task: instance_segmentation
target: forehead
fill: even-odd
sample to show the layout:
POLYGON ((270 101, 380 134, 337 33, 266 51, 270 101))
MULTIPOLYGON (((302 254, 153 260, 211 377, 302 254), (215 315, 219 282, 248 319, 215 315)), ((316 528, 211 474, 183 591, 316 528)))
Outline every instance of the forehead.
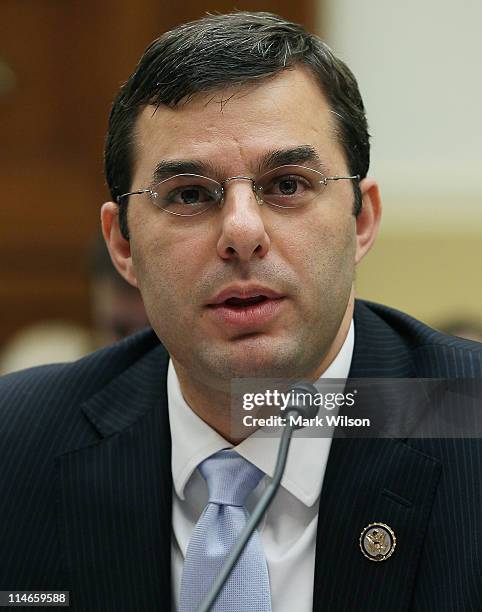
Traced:
POLYGON ((134 178, 147 180, 155 167, 161 160, 196 160, 226 173, 257 172, 259 161, 270 151, 289 149, 306 145, 314 147, 326 167, 339 167, 343 162, 343 152, 338 140, 334 115, 314 76, 307 69, 295 68, 255 84, 233 87, 196 95, 188 102, 173 108, 162 106, 156 109, 150 105, 143 109, 136 122, 134 140, 134 178))

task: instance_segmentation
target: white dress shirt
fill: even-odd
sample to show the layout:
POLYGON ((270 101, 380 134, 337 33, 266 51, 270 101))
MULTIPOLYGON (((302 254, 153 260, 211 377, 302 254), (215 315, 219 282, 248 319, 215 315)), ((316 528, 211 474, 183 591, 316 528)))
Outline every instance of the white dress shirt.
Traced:
MULTIPOLYGON (((273 612, 312 612, 317 523, 319 500, 332 437, 300 437, 303 431, 296 431, 293 436, 281 485, 268 510, 257 528, 264 548, 269 574, 273 612)), ((279 443, 279 438, 257 437, 256 432, 234 447, 194 413, 183 398, 175 369, 170 360, 168 372, 168 400, 172 445, 173 510, 172 518, 173 534, 171 550, 173 609, 177 610, 184 559, 192 532, 208 500, 207 484, 196 468, 205 459, 221 449, 232 448, 267 474, 248 498, 246 506, 250 512, 265 490, 274 471, 279 443)), ((352 321, 345 341, 337 356, 321 378, 347 378, 352 359, 354 343, 354 325, 352 321)))

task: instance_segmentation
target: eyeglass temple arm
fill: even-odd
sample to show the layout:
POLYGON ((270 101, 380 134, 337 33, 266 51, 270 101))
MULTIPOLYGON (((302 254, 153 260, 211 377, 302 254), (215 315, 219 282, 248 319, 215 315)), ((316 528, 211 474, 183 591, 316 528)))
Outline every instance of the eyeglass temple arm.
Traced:
POLYGON ((121 195, 117 196, 116 201, 118 203, 120 203, 122 199, 123 199, 132 195, 138 195, 146 193, 150 193, 153 191, 150 189, 143 189, 141 190, 134 191, 132 192, 128 192, 121 195))
POLYGON ((328 177, 324 177, 323 181, 334 180, 332 181, 343 180, 360 180, 360 175, 356 175, 352 176, 338 176, 328 177))

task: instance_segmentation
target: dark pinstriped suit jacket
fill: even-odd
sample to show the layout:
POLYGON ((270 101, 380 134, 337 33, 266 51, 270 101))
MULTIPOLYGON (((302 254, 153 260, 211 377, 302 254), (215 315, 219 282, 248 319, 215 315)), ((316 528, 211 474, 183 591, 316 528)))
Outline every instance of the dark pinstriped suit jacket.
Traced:
MULTIPOLYGON (((166 383, 168 355, 150 330, 71 364, 42 367, 5 377, 0 382, 0 589, 35 590, 62 589, 71 591, 72 610, 86 612, 168 611, 170 607, 171 475, 166 383)), ((334 439, 324 480, 319 514, 313 609, 318 612, 366 611, 375 612, 480 612, 482 608, 482 448, 480 440, 364 440, 334 439), (389 524, 397 534, 397 548, 392 558, 375 564, 362 557, 357 540, 363 527, 377 520, 389 524)), ((358 301, 355 310, 355 347, 350 377, 482 377, 482 346, 443 335, 401 313, 378 305, 358 301)))

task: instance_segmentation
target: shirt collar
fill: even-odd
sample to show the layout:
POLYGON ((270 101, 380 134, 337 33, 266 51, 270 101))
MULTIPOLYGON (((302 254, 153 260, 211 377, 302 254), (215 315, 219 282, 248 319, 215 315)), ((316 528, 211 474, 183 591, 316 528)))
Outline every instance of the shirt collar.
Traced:
MULTIPOLYGON (((225 448, 232 448, 268 475, 273 476, 279 443, 279 438, 267 438, 260 432, 256 432, 235 446, 227 441, 192 411, 183 397, 178 378, 171 360, 169 364, 167 385, 168 405, 172 444, 172 474, 175 491, 179 498, 183 500, 185 487, 195 469, 205 459, 214 453, 225 448)), ((311 506, 320 494, 327 460, 331 444, 331 438, 310 437, 302 437, 302 431, 296 431, 293 436, 281 485, 307 506, 311 506)), ((347 336, 339 352, 321 378, 330 378, 347 379, 354 348, 354 324, 352 319, 347 336)))

